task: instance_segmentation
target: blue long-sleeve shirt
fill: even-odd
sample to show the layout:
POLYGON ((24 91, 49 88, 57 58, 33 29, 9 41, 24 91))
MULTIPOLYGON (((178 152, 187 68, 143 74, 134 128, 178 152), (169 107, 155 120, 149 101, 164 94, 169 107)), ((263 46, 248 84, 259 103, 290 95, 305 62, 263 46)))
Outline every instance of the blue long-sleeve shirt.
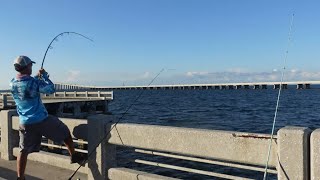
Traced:
POLYGON ((26 75, 18 77, 12 79, 10 84, 11 90, 12 95, 17 107, 17 113, 19 114, 20 124, 32 124, 37 123, 42 121, 48 117, 48 113, 46 109, 41 100, 40 93, 51 94, 55 92, 54 85, 48 77, 47 73, 42 73, 42 80, 37 77, 33 77, 26 75))

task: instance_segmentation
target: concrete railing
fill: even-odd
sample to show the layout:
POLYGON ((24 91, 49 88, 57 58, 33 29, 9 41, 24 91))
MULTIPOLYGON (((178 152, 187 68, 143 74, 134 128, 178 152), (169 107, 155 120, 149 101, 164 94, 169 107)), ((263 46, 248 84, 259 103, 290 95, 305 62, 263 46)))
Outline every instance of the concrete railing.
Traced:
MULTIPOLYGON (((19 153, 20 152, 18 147, 19 141, 19 136, 18 132, 19 128, 19 119, 15 110, 3 110, 0 112, 1 134, 1 158, 7 160, 14 160, 19 153)), ((71 170, 77 169, 78 165, 76 164, 70 164, 70 158, 67 156, 54 153, 45 152, 41 151, 40 153, 33 153, 28 156, 28 159, 44 163, 63 168, 71 170)), ((86 140, 87 136, 87 119, 59 118, 61 120, 69 127, 72 134, 74 138, 86 140)), ((88 172, 87 164, 86 166, 80 169, 79 172, 86 173, 88 172)))
MULTIPOLYGON (((66 123, 75 138, 82 139, 88 142, 88 151, 91 155, 86 167, 80 168, 80 172, 88 173, 88 179, 138 179, 136 177, 150 179, 174 179, 167 177, 143 172, 117 166, 116 146, 123 146, 136 149, 135 152, 139 153, 172 158, 218 165, 255 171, 263 171, 266 162, 269 140, 268 135, 260 134, 243 133, 230 131, 206 130, 198 129, 136 124, 126 124, 120 123, 114 128, 113 122, 117 121, 114 116, 108 115, 93 115, 86 119, 78 120, 80 119, 61 118, 62 121, 66 123), (101 144, 98 143, 103 139, 101 144)), ((279 130, 272 142, 272 146, 269 164, 270 169, 268 173, 276 173, 279 180, 286 179, 320 179, 319 166, 320 168, 320 144, 318 141, 320 134, 320 130, 314 131, 311 136, 311 149, 309 145, 311 130, 307 128, 299 127, 286 127, 279 130), (308 159, 311 154, 311 161, 308 159)), ((1 158, 9 160, 14 158, 18 152, 17 146, 18 138, 18 117, 15 116, 15 112, 10 110, 2 110, 0 116, 2 141, 1 148, 1 158)), ((232 175, 219 173, 169 164, 162 162, 156 162, 139 159, 134 159, 135 163, 143 164, 176 170, 229 179, 247 179, 236 175, 232 175)), ((65 168, 74 170, 77 166, 68 164, 69 158, 66 156, 43 152, 31 154, 28 158, 38 161, 65 168)))
POLYGON ((266 88, 278 89, 280 88, 280 84, 282 84, 282 88, 285 89, 289 88, 289 86, 296 86, 296 89, 310 89, 314 86, 320 84, 320 81, 289 81, 287 82, 246 82, 224 83, 219 83, 197 84, 175 84, 157 85, 153 85, 135 86, 137 85, 127 86, 123 85, 119 86, 86 86, 82 85, 64 84, 58 84, 60 83, 55 84, 56 89, 63 90, 87 89, 94 90, 135 90, 139 89, 150 90, 162 90, 177 89, 181 90, 186 89, 186 90, 191 89, 228 89, 268 89, 266 88))
POLYGON ((0 93, 0 109, 6 109, 6 108, 14 106, 14 104, 15 104, 13 99, 11 95, 12 94, 6 93, 0 93))
MULTIPOLYGON (((81 100, 86 99, 105 100, 113 100, 113 92, 111 91, 74 91, 72 92, 65 91, 61 92, 55 92, 54 94, 46 95, 48 94, 43 94, 41 95, 43 100, 64 99, 79 99, 81 100)), ((15 103, 11 94, 12 93, 0 93, 0 109, 9 109, 15 106, 15 103)))
POLYGON ((110 100, 113 100, 113 92, 111 91, 64 91, 62 92, 56 92, 53 94, 48 95, 44 94, 43 97, 44 98, 87 98, 85 99, 92 98, 102 98, 110 100))

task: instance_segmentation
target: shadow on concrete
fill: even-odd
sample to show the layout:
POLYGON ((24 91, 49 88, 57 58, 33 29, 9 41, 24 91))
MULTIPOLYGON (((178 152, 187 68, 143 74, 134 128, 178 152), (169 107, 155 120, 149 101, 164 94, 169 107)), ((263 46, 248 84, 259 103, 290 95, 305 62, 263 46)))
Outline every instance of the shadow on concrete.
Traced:
MULTIPOLYGON (((11 170, 6 168, 0 167, 0 177, 6 179, 10 180, 15 179, 17 178, 16 171, 11 170)), ((42 180, 39 178, 28 175, 26 175, 26 179, 31 180, 42 180)))
POLYGON ((113 150, 114 145, 107 144, 110 138, 110 132, 112 128, 112 120, 108 123, 107 123, 101 119, 96 119, 99 120, 100 122, 95 124, 95 126, 89 126, 88 128, 89 132, 94 132, 94 128, 97 128, 98 133, 97 136, 92 136, 88 137, 92 143, 92 147, 90 144, 88 151, 89 150, 88 156, 89 164, 88 163, 89 172, 92 175, 93 179, 106 179, 109 175, 101 173, 106 170, 106 171, 114 165, 114 164, 115 163, 110 161, 112 154, 115 153, 115 147, 113 150), (97 148, 99 148, 98 152, 97 148), (105 152, 109 152, 109 154, 107 153, 105 152), (105 162, 108 161, 108 163, 105 162), (100 151, 105 151, 103 152, 100 151))
POLYGON ((77 126, 73 129, 73 130, 72 134, 78 139, 82 139, 86 141, 88 140, 88 125, 86 124, 81 124, 77 126))

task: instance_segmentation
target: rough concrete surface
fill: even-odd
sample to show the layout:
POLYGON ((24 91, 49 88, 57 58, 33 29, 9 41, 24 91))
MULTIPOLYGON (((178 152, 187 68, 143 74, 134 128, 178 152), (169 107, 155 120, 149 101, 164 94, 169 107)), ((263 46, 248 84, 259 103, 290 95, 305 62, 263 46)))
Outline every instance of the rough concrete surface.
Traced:
POLYGON ((319 180, 320 178, 320 129, 316 129, 316 130, 312 132, 310 140, 310 162, 311 168, 310 166, 311 171, 310 178, 312 180, 319 180))
MULTIPOLYGON (((31 161, 29 160, 27 164, 26 173, 26 179, 29 180, 38 180, 42 179, 55 180, 64 180, 68 179, 73 172, 74 171, 67 170, 57 167, 37 162, 31 161)), ((8 161, 0 159, 0 178, 11 180, 17 178, 16 173, 16 162, 15 160, 11 161, 8 161)), ((77 180, 75 179, 87 180, 87 175, 86 175, 82 173, 77 173, 74 177, 73 179, 77 180)))

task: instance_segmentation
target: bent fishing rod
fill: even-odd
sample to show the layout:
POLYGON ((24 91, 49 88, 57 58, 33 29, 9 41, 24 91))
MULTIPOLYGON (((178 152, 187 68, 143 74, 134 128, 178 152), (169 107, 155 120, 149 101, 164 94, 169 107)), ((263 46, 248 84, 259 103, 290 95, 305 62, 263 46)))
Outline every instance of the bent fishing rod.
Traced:
MULTIPOLYGON (((95 145, 92 151, 88 153, 87 159, 83 161, 70 177, 69 176, 68 180, 72 180, 72 179, 81 167, 85 165, 85 164, 88 160, 90 156, 94 153, 96 148, 107 138, 110 133, 116 126, 124 117, 133 106, 140 98, 143 95, 144 91, 142 90, 135 100, 133 101, 122 115, 115 123, 99 142, 95 145)), ((151 85, 164 70, 164 67, 150 82, 147 86, 147 88, 151 85)))
POLYGON ((273 137, 274 135, 275 125, 277 117, 278 110, 280 101, 280 99, 282 88, 284 76, 284 74, 286 67, 287 60, 289 47, 291 43, 291 38, 293 23, 294 18, 294 14, 293 12, 291 19, 291 20, 288 37, 287 45, 286 49, 285 54, 282 71, 281 76, 280 86, 279 88, 276 105, 273 122, 271 135, 270 138, 268 150, 268 154, 265 168, 263 180, 266 180, 267 178, 268 165, 270 157, 271 150, 273 137))
POLYGON ((63 32, 54 37, 48 46, 46 50, 42 61, 41 68, 42 70, 46 56, 50 48, 51 49, 53 48, 52 45, 53 42, 58 40, 58 37, 63 36, 65 34, 73 34, 84 38, 88 40, 93 42, 93 40, 84 35, 81 34, 76 32, 70 32, 66 31, 68 32, 63 32))

